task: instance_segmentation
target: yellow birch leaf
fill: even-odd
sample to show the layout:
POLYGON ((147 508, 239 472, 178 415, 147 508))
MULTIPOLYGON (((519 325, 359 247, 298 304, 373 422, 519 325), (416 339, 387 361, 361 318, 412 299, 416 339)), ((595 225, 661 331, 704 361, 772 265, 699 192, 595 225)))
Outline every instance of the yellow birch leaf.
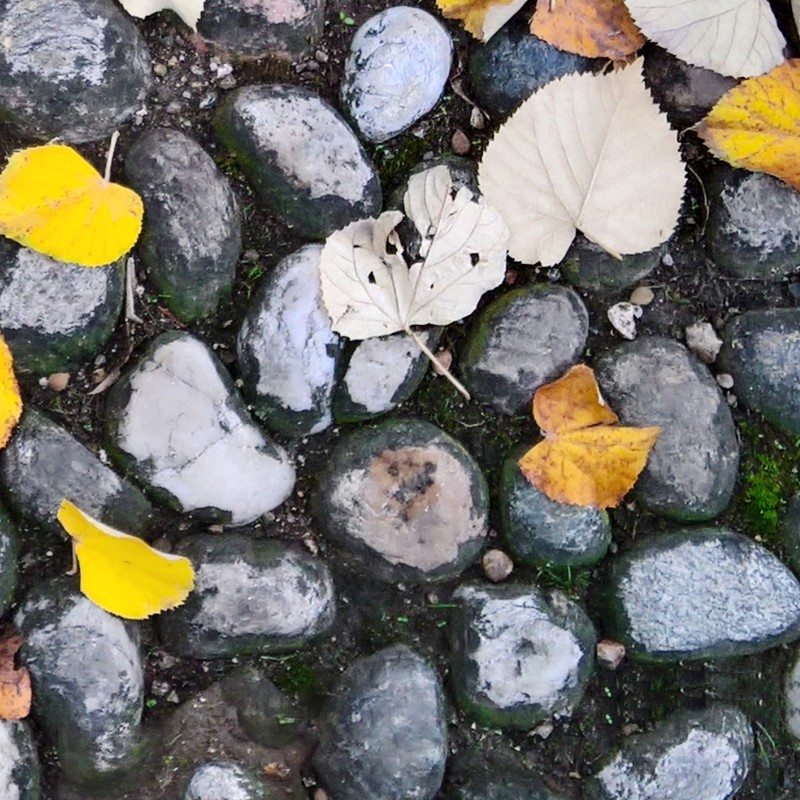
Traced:
POLYGON ((617 417, 602 400, 592 370, 584 365, 576 365, 558 380, 542 387, 534 394, 533 415, 538 425, 542 428, 545 438, 522 456, 517 464, 529 482, 554 501, 601 508, 615 507, 632 487, 645 465, 650 450, 656 441, 660 427, 637 428, 616 425, 617 417))
POLYGON ((193 587, 194 575, 191 563, 184 557, 158 551, 137 537, 116 530, 89 516, 65 498, 58 507, 57 518, 73 540, 74 551, 80 568, 80 590, 97 605, 109 612, 128 619, 141 619, 181 605, 193 587))
POLYGON ((800 191, 800 59, 792 59, 781 64, 766 74, 745 80, 725 93, 695 129, 715 156, 737 167, 768 173, 788 183, 800 191))
POLYGON ((139 194, 128 188, 109 182, 72 148, 62 144, 50 144, 18 151, 11 156, 5 169, 0 174, 0 234, 58 260, 88 266, 100 266, 113 262, 130 250, 137 240, 141 227, 143 207, 139 194))
POLYGON ((13 370, 13 360, 11 352, 5 340, 0 335, 0 448, 5 447, 13 430, 20 418, 22 409, 22 403, 19 388, 13 370))
POLYGON ((445 17, 462 21, 466 30, 480 41, 486 42, 525 4, 526 0, 436 0, 437 6, 445 17))

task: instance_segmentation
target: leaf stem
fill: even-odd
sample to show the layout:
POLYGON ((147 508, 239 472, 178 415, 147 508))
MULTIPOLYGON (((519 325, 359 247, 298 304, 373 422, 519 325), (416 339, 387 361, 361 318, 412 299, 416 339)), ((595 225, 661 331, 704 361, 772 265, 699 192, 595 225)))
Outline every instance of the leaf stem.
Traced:
POLYGON ((104 178, 106 182, 110 182, 110 175, 112 163, 117 141, 119 137, 119 131, 115 130, 112 135, 107 156, 104 178))
POLYGON ((410 335, 421 350, 438 369, 443 376, 469 401, 471 397, 468 391, 436 357, 434 353, 429 349, 418 335, 407 325, 403 330, 410 335))

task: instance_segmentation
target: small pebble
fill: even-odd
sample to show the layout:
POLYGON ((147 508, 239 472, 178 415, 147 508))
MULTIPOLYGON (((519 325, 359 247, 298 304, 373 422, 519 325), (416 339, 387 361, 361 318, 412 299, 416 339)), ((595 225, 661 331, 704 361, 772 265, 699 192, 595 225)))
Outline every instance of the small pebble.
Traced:
POLYGON ((721 373, 716 376, 716 381, 719 386, 724 389, 729 389, 733 388, 734 384, 734 380, 733 376, 727 373, 721 373))
POLYGON ((640 306, 645 306, 651 303, 654 298, 654 294, 651 288, 646 286, 639 286, 632 291, 630 298, 630 302, 640 306))
POLYGON ((312 794, 312 800, 329 800, 329 796, 327 792, 321 787, 316 787, 312 794))
POLYGON ((471 111, 470 118, 470 126, 477 130, 483 130, 486 126, 486 115, 476 106, 474 106, 471 111))
POLYGON ((438 362, 432 364, 433 371, 438 375, 445 375, 445 369, 449 371, 453 361, 453 355, 449 350, 443 349, 435 353, 436 358, 438 362))
POLYGON ((498 549, 491 549, 485 553, 482 559, 482 568, 487 579, 493 582, 500 582, 509 577, 513 570, 513 561, 506 553, 498 549))
POLYGON ((708 322, 697 322, 685 328, 686 345, 690 351, 706 364, 711 364, 715 361, 722 346, 722 341, 718 336, 712 325, 708 322))
POLYGON ((464 132, 460 129, 456 129, 452 136, 451 147, 453 152, 458 155, 465 155, 469 153, 471 148, 471 142, 464 132))
POLYGON ((167 72, 167 67, 163 64, 159 63, 154 65, 153 70, 154 74, 159 77, 163 77, 167 72))
POLYGON ((674 266, 674 260, 670 253, 665 253, 662 257, 661 261, 664 266, 669 267, 674 266))
POLYGON ((610 670, 615 670, 618 668, 625 656, 625 647, 622 643, 607 639, 603 639, 598 642, 596 648, 596 655, 598 665, 610 670))
POLYGON ((58 392, 64 391, 68 385, 71 377, 69 373, 65 372, 57 372, 48 376, 47 381, 47 387, 53 391, 58 392))
POLYGON ((540 723, 530 732, 543 740, 547 739, 552 733, 554 729, 554 724, 550 721, 540 723))
POLYGON ((621 302, 611 306, 606 313, 613 328, 624 338, 628 340, 633 340, 636 336, 636 320, 642 317, 642 308, 638 305, 627 302, 621 302))

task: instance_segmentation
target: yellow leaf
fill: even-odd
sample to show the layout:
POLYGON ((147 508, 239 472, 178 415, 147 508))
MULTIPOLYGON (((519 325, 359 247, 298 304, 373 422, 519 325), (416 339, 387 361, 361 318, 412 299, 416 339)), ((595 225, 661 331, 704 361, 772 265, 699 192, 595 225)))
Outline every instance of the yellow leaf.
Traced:
POLYGON ((616 60, 622 59, 641 48, 645 40, 633 21, 622 0, 558 0, 554 2, 538 1, 530 25, 530 32, 559 49, 589 57, 600 57, 616 60))
POLYGON ((486 42, 525 4, 526 0, 437 0, 437 6, 445 17, 462 21, 466 30, 480 41, 486 42))
POLYGON ((140 539, 116 530, 90 517, 65 498, 58 507, 57 518, 73 540, 74 551, 80 566, 80 590, 91 600, 106 611, 128 619, 141 619, 181 605, 193 587, 194 573, 189 559, 155 550, 140 539))
POLYGON ((618 418, 602 399, 591 369, 583 365, 575 365, 561 378, 540 388, 534 395, 533 416, 546 437, 522 456, 518 463, 524 475, 538 489, 557 502, 604 508, 616 506, 634 484, 660 431, 658 427, 635 428, 616 425, 618 418))
POLYGON ((22 407, 22 403, 19 388, 13 370, 13 360, 11 352, 4 339, 0 335, 0 448, 5 447, 13 430, 20 418, 22 407))
POLYGON ((734 166, 767 173, 780 178, 800 191, 800 59, 793 59, 780 64, 765 75, 745 80, 725 93, 701 122, 696 126, 696 130, 714 155, 734 166))
POLYGON ((72 148, 61 143, 30 148, 14 153, 0 176, 0 234, 58 260, 89 266, 99 266, 111 263, 126 253, 135 243, 141 229, 143 206, 140 197, 131 189, 109 182, 72 148))

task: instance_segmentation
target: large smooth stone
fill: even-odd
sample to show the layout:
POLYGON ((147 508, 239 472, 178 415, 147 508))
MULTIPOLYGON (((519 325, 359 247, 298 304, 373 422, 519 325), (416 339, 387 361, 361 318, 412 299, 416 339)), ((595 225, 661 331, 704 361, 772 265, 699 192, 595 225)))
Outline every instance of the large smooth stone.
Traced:
POLYGON ((231 657, 258 652, 287 652, 298 648, 329 628, 335 615, 335 599, 332 580, 324 562, 280 542, 228 533, 223 535, 199 534, 181 540, 175 551, 189 558, 195 567, 195 587, 183 605, 158 617, 157 623, 161 637, 167 648, 181 655, 197 658, 231 657))
POLYGON ((800 309, 769 309, 749 311, 730 319, 723 332, 723 345, 717 360, 718 368, 734 376, 734 394, 747 407, 761 414, 772 423, 794 436, 800 435, 800 394, 797 389, 800 382, 800 309))
POLYGON ((475 559, 485 539, 488 521, 488 492, 482 473, 467 451, 446 433, 424 421, 390 419, 378 425, 361 429, 341 440, 331 454, 326 472, 320 480, 315 501, 315 514, 320 530, 344 548, 366 575, 388 581, 422 582, 455 577, 475 559))
POLYGON ((248 86, 234 91, 219 108, 214 123, 217 136, 234 155, 243 171, 267 207, 301 236, 321 239, 354 220, 377 215, 381 209, 382 195, 374 168, 354 133, 337 111, 309 90, 296 86, 273 84, 248 86))
POLYGON ((75 581, 64 578, 34 587, 17 611, 13 620, 26 640, 20 651, 20 662, 28 668, 32 677, 34 717, 55 747, 61 768, 70 780, 83 785, 106 783, 132 767, 142 754, 140 724, 144 698, 144 677, 137 637, 124 621, 102 610, 74 588, 75 581))
POLYGON ((189 322, 207 318, 230 293, 241 248, 241 223, 236 198, 227 179, 200 145, 180 131, 160 128, 149 131, 138 138, 126 156, 125 170, 129 185, 142 196, 145 212, 138 249, 154 288, 164 299, 163 303, 179 317, 189 322))
POLYGON ((0 796, 7 800, 39 800, 41 779, 39 761, 35 742, 29 724, 23 720, 0 720, 0 796))
POLYGON ((341 101, 363 137, 372 142, 383 142, 401 133, 433 108, 439 100, 450 73, 453 45, 448 32, 436 18, 421 9, 402 5, 390 8, 370 18, 356 31, 344 69, 344 76, 341 86, 341 101))
POLYGON ((622 344, 600 358, 595 365, 596 376, 604 398, 625 424, 639 426, 661 426, 661 431, 634 488, 635 494, 646 507, 659 514, 681 520, 708 520, 722 512, 731 498, 736 480, 739 455, 735 428, 729 408, 719 388, 705 366, 677 341, 659 337, 642 337, 633 342, 622 344))
POLYGON ((89 269, 79 265, 61 262, 0 237, 0 329, 13 354, 15 370, 42 375, 69 370, 93 357, 101 348, 114 330, 122 305, 124 294, 121 263, 89 269))
POLYGON ((553 716, 570 716, 582 697, 593 668, 596 639, 594 627, 585 612, 561 592, 553 591, 548 596, 532 585, 497 586, 474 583, 460 586, 452 596, 458 607, 453 613, 451 670, 457 701, 467 714, 485 726, 526 730, 553 716))
POLYGON ((4 507, 0 505, 0 615, 4 613, 11 601, 17 584, 17 560, 19 549, 18 536, 16 526, 4 507))
POLYGON ((721 528, 695 527, 649 536, 612 561, 607 586, 610 615, 607 620, 611 634, 625 644, 629 657, 647 661, 676 661, 682 659, 708 659, 757 653, 794 640, 800 636, 800 584, 790 570, 771 552, 748 537, 721 528))
POLYGON ((405 646, 393 646, 355 662, 346 670, 319 723, 319 744, 312 761, 324 787, 338 800, 432 800, 442 782, 447 751, 447 729, 444 698, 438 675, 426 660, 405 646))
POLYGON ((169 332, 154 339, 137 365, 114 385, 107 402, 106 415, 112 454, 132 473, 170 505, 182 511, 202 513, 205 517, 234 525, 246 524, 281 504, 291 493, 296 475, 285 451, 269 440, 251 420, 224 367, 210 349, 198 339, 181 332, 169 332))
POLYGON ((340 336, 332 331, 330 316, 322 301, 319 272, 321 245, 307 245, 280 261, 263 280, 248 309, 237 338, 237 355, 244 391, 253 406, 255 415, 270 428, 282 433, 298 436, 318 433, 332 424, 331 406, 340 351, 340 336))
POLYGON ((632 737, 587 784, 586 800, 690 800, 728 800, 734 797, 747 776, 754 758, 754 743, 750 722, 742 712, 732 706, 719 706, 702 711, 680 710, 648 733, 632 737))
POLYGON ((143 103, 152 83, 150 53, 136 25, 110 0, 0 0, 0 109, 28 137, 42 139, 58 138, 66 142, 77 143, 100 140, 127 123, 143 103))

